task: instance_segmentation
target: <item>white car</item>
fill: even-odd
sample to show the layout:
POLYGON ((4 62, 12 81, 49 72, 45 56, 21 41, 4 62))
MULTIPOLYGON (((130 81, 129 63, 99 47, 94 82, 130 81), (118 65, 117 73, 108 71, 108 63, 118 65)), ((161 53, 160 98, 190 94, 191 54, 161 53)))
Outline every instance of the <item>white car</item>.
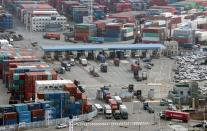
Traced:
POLYGON ((56 129, 60 129, 67 128, 67 124, 63 123, 62 124, 58 124, 56 127, 56 129))

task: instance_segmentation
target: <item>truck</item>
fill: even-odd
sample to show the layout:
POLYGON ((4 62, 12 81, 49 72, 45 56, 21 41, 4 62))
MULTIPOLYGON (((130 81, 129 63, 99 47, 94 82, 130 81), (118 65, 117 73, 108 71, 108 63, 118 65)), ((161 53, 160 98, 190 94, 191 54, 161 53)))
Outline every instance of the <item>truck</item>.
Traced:
POLYGON ((122 103, 122 99, 118 96, 113 96, 114 100, 116 101, 118 105, 121 105, 122 103))
POLYGON ((181 120, 184 122, 188 122, 190 119, 190 114, 186 112, 175 111, 167 110, 166 110, 161 112, 160 111, 159 115, 161 119, 165 119, 170 120, 172 119, 181 120))
POLYGON ((147 80, 147 73, 148 72, 144 71, 143 70, 142 75, 143 80, 147 80))
POLYGON ((110 105, 106 104, 105 106, 104 104, 104 114, 106 119, 111 119, 112 117, 112 110, 110 105))
POLYGON ((119 110, 120 108, 121 118, 124 119, 128 119, 128 111, 126 105, 120 105, 119 110))
POLYGON ((80 58, 80 62, 79 60, 80 64, 82 64, 83 66, 87 66, 88 62, 86 58, 80 58))
POLYGON ((150 113, 154 113, 154 111, 152 107, 148 105, 150 104, 148 102, 144 102, 143 105, 143 109, 149 112, 150 113))
POLYGON ((117 119, 121 119, 121 114, 120 110, 114 110, 113 113, 114 118, 117 119))
POLYGON ((62 61, 61 64, 61 66, 65 68, 66 71, 70 71, 71 69, 71 65, 69 64, 70 63, 66 61, 62 61))
POLYGON ((52 32, 48 32, 44 34, 43 37, 45 39, 53 39, 60 40, 60 34, 58 33, 52 32))
POLYGON ((109 100, 109 105, 110 105, 112 110, 117 110, 118 108, 117 102, 113 99, 109 99, 108 102, 109 100))

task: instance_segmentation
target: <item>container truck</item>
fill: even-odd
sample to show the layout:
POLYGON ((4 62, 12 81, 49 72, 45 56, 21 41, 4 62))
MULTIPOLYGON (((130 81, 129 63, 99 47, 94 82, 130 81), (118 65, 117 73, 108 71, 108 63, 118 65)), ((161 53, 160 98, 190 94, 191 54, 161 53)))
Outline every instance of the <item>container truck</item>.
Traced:
POLYGON ((173 119, 182 120, 184 122, 188 122, 190 119, 190 114, 186 112, 173 111, 169 110, 166 110, 162 112, 161 111, 159 115, 161 119, 166 119, 170 120, 173 119))
POLYGON ((120 110, 115 110, 114 112, 113 110, 113 115, 115 119, 121 119, 121 114, 120 110))
POLYGON ((109 99, 109 105, 110 105, 112 110, 117 110, 118 108, 117 102, 113 99, 109 99))
POLYGON ((112 110, 110 105, 106 104, 105 106, 104 104, 104 114, 106 118, 107 119, 111 119, 112 117, 112 110))
POLYGON ((122 99, 118 96, 113 96, 113 99, 118 103, 116 104, 121 105, 122 103, 122 99))
POLYGON ((128 119, 128 111, 126 105, 120 105, 119 110, 120 108, 121 118, 124 119, 128 119))
POLYGON ((72 66, 68 63, 70 62, 64 61, 62 61, 61 64, 61 66, 65 68, 66 71, 70 71, 71 67, 72 66))

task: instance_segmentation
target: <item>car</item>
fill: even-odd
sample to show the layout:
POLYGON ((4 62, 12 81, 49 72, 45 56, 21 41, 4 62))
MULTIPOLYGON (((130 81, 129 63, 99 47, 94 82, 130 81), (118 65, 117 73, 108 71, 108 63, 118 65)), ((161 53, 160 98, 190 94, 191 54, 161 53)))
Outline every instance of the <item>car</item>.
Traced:
POLYGON ((87 118, 87 119, 83 121, 87 122, 90 122, 94 119, 92 118, 87 118))
POLYGON ((154 112, 153 108, 149 106, 148 109, 149 114, 150 113, 154 113, 154 112))
POLYGON ((144 67, 147 69, 152 69, 152 66, 148 64, 147 63, 144 67))
POLYGON ((56 129, 60 129, 67 128, 67 124, 63 123, 62 124, 58 124, 56 127, 56 129))
POLYGON ((143 60, 142 58, 143 62, 151 62, 152 59, 150 58, 143 58, 143 60))

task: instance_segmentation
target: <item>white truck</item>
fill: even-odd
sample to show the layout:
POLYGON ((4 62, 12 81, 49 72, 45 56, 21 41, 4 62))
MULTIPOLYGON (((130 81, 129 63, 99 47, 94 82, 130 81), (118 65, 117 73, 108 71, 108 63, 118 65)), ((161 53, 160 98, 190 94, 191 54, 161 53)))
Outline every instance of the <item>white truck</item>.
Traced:
POLYGON ((86 58, 80 58, 80 64, 84 65, 82 66, 87 66, 88 62, 86 58))
POLYGON ((116 104, 121 105, 122 103, 122 99, 118 96, 113 96, 113 99, 118 103, 116 104))
POLYGON ((104 114, 106 118, 107 119, 111 119, 112 117, 112 110, 110 105, 106 104, 105 106, 104 104, 104 114))
POLYGON ((119 107, 121 115, 121 118, 124 119, 128 119, 128 110, 126 106, 127 105, 120 105, 119 107))

